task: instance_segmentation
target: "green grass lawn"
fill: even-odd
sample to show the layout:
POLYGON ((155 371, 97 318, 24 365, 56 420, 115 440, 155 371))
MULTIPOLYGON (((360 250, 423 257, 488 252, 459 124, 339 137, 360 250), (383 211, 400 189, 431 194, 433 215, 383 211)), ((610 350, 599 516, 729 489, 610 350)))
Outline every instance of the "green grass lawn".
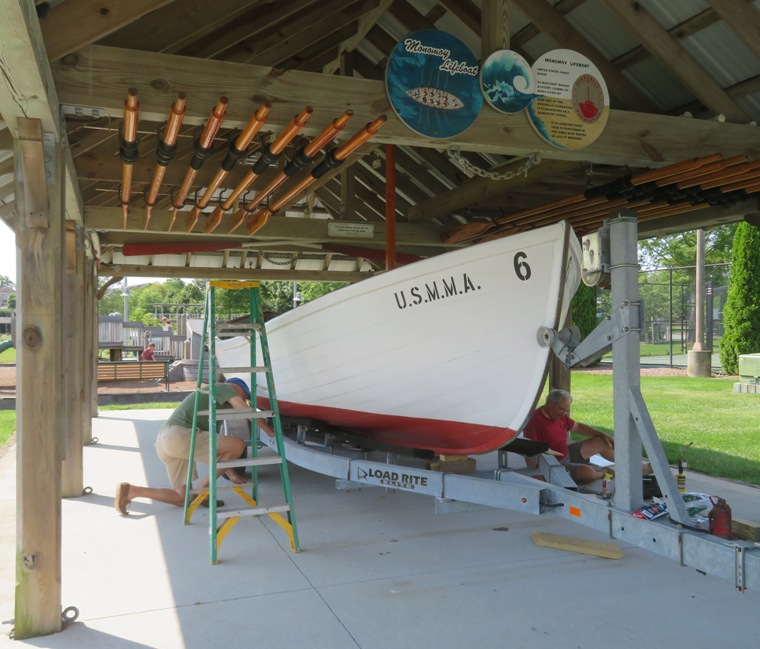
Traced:
MULTIPOLYGON (((715 476, 744 481, 760 485, 760 395, 733 393, 734 378, 695 378, 679 376, 650 376, 641 378, 641 392, 669 461, 672 465, 677 464, 680 448, 692 442, 693 446, 684 452, 689 469, 715 476)), ((613 433, 612 386, 612 375, 574 372, 572 376, 573 405, 571 417, 607 432, 613 433)))
MULTIPOLYGON (((680 449, 691 442, 692 446, 685 451, 689 469, 714 476, 738 480, 760 486, 760 395, 733 393, 734 378, 695 378, 679 376, 641 377, 641 391, 671 466, 677 463, 680 449)), ((572 380, 574 400, 571 417, 612 434, 614 416, 612 402, 613 394, 612 375, 573 371, 572 380)), ((15 429, 15 411, 0 411, 0 445, 4 445, 15 429)), ((101 410, 125 410, 137 408, 173 408, 177 403, 151 403, 138 405, 102 406, 101 410)))

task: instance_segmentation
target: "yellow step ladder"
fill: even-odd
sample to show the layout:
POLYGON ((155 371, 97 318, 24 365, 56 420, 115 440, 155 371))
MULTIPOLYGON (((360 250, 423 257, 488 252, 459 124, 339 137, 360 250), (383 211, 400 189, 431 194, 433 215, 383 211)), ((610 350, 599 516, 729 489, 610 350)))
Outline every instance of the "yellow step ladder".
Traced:
POLYGON ((285 530, 289 537, 291 548, 294 552, 300 551, 280 418, 261 303, 259 281, 211 281, 207 290, 194 411, 184 511, 184 522, 189 525, 193 512, 208 497, 209 516, 210 562, 217 565, 219 547, 225 537, 242 516, 269 516, 285 530), (250 456, 230 461, 217 461, 217 435, 209 434, 209 487, 196 494, 191 488, 199 417, 208 416, 210 432, 217 431, 220 422, 234 420, 250 420, 250 456), (217 288, 248 291, 249 321, 217 326, 215 301, 217 288), (218 408, 216 398, 218 373, 223 373, 226 379, 233 377, 242 378, 250 388, 251 408, 218 408), (219 334, 242 336, 248 339, 250 352, 250 365, 220 367, 217 361, 216 345, 219 334), (217 507, 217 478, 229 468, 251 468, 251 484, 228 487, 244 502, 239 506, 217 507), (278 465, 283 498, 280 502, 266 506, 259 502, 258 468, 267 465, 278 465), (274 455, 258 455, 258 428, 275 437, 276 450, 274 455), (257 374, 264 374, 266 378, 267 398, 257 397, 257 374), (208 386, 203 386, 203 369, 208 346, 208 386), (257 402, 267 403, 268 409, 260 409, 257 402), (260 351, 262 364, 257 365, 257 356, 260 351))

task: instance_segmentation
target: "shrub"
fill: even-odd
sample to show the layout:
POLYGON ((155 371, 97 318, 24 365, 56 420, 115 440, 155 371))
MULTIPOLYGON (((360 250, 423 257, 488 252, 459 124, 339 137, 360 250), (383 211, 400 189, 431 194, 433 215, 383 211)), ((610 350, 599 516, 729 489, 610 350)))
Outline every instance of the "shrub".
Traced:
POLYGON ((738 374, 738 357, 743 354, 760 352, 760 229, 746 222, 742 222, 737 226, 733 246, 731 271, 727 298, 723 313, 725 331, 721 343, 720 358, 724 371, 729 374, 738 374))

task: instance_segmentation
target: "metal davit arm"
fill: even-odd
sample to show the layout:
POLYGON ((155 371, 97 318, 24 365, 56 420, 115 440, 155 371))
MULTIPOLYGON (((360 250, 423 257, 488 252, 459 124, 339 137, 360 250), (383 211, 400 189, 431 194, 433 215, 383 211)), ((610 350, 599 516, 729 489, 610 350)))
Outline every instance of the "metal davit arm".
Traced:
POLYGON ((642 443, 646 450, 672 520, 687 527, 692 525, 683 500, 679 495, 663 449, 640 391, 640 335, 643 312, 638 289, 637 221, 634 211, 618 211, 596 236, 605 243, 596 247, 597 259, 590 260, 585 254, 590 248, 584 239, 584 282, 591 285, 604 279, 608 270, 611 281, 612 316, 601 323, 581 342, 576 328, 571 327, 558 332, 544 327, 539 328, 539 343, 552 349, 567 367, 589 364, 612 349, 615 370, 613 376, 614 424, 616 447, 616 492, 614 500, 616 508, 631 512, 641 507, 644 502, 641 477, 642 443))

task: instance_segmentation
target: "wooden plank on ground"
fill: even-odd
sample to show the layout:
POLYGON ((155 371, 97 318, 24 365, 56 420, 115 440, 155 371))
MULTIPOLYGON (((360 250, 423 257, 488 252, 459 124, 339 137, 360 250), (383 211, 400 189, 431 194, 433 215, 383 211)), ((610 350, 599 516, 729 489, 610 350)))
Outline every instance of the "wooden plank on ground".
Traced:
POLYGON ((743 539, 754 541, 760 541, 760 523, 739 518, 732 518, 732 530, 733 534, 743 539))
POLYGON ((548 547, 573 552, 613 559, 621 559, 624 555, 620 548, 613 544, 592 541, 580 538, 541 532, 537 532, 532 535, 532 539, 538 546, 548 547))

